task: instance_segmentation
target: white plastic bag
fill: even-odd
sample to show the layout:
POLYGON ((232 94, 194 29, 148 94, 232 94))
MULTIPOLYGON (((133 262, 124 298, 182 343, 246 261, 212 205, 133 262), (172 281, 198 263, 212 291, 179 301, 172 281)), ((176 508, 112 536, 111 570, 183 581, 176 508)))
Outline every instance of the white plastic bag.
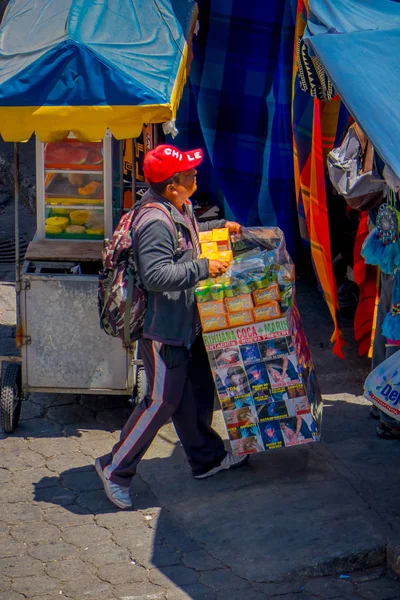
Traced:
POLYGON ((364 394, 365 398, 371 401, 378 408, 396 420, 400 421, 400 350, 399 350, 373 370, 367 378, 364 387, 364 394))

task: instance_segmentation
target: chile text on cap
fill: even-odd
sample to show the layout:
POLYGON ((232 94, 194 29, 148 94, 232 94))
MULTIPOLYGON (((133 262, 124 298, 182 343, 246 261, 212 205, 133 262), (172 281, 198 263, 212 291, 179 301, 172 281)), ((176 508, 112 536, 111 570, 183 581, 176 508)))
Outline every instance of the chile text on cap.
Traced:
POLYGON ((158 183, 167 180, 175 174, 197 167, 203 161, 203 151, 198 149, 187 151, 182 151, 170 145, 159 145, 145 155, 143 168, 146 179, 151 183, 158 183))

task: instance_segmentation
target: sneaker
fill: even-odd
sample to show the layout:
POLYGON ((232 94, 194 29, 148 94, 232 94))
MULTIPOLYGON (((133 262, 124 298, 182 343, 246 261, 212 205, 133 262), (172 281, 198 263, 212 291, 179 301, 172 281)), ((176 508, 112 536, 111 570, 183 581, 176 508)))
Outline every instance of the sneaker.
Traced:
POLYGON ((104 487, 105 492, 108 498, 113 504, 122 509, 132 508, 132 503, 129 494, 129 488, 123 487, 119 485, 114 483, 107 479, 102 468, 99 457, 95 461, 95 468, 97 473, 101 479, 104 487))
POLYGON ((238 468, 246 464, 249 459, 249 455, 241 456, 235 456, 232 452, 227 452, 226 456, 225 456, 220 465, 217 466, 204 473, 198 475, 194 475, 194 478, 199 479, 203 479, 214 475, 221 471, 226 470, 238 468))
POLYGON ((380 422, 377 426, 376 428, 376 432, 377 436, 381 439, 390 440, 400 440, 400 431, 395 429, 391 429, 384 424, 385 423, 380 422))

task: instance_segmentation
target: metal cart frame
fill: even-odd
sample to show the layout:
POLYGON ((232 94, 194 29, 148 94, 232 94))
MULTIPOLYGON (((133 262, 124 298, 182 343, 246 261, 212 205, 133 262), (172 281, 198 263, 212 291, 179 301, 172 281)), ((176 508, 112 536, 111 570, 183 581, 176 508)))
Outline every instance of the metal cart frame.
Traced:
MULTIPOLYGON (((84 302, 88 292, 92 299, 97 287, 97 275, 76 275, 68 274, 73 263, 47 262, 34 264, 33 272, 26 260, 21 267, 21 259, 19 239, 20 174, 19 163, 19 143, 14 143, 15 209, 15 281, 17 328, 16 333, 16 344, 20 351, 20 356, 0 357, 2 380, 0 399, 0 424, 5 432, 12 433, 18 425, 23 397, 29 392, 67 393, 109 395, 130 395, 132 402, 139 401, 144 397, 147 387, 144 369, 135 344, 132 350, 123 348, 121 342, 104 334, 98 325, 96 304, 95 315, 90 314, 94 306, 84 302), (85 373, 81 373, 78 368, 86 362, 81 355, 73 356, 69 365, 62 367, 65 353, 57 357, 57 346, 62 342, 65 327, 71 334, 71 322, 77 321, 79 327, 79 320, 88 327, 92 326, 91 333, 93 346, 108 356, 115 356, 115 363, 110 366, 120 372, 120 380, 126 383, 115 387, 105 385, 107 373, 102 372, 102 365, 96 370, 98 356, 92 356, 85 373), (76 298, 75 311, 61 328, 55 330, 51 336, 45 323, 38 322, 36 328, 39 344, 36 349, 29 334, 30 320, 28 306, 36 303, 49 298, 49 293, 55 307, 54 300, 62 299, 71 306, 76 298), (57 359, 54 366, 54 381, 59 385, 53 385, 49 380, 49 372, 42 360, 40 334, 47 331, 45 342, 52 348, 57 359), (68 386, 69 369, 78 369, 74 374, 76 387, 68 386), (87 386, 88 369, 93 369, 93 378, 87 386), (48 273, 54 268, 55 273, 44 275, 41 271, 44 265, 48 273), (69 299, 68 292, 72 285, 73 289, 69 299)), ((56 311, 52 316, 52 324, 59 322, 59 316, 56 311)), ((77 330, 77 335, 72 337, 72 343, 81 336, 81 331, 77 330)), ((111 170, 109 166, 105 166, 104 173, 111 170)))

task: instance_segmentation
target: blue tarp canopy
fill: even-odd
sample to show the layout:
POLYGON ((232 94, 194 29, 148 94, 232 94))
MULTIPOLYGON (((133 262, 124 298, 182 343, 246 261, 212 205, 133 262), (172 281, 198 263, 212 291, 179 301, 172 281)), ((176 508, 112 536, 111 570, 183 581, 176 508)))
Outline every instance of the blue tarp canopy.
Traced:
POLYGON ((134 137, 139 134, 143 122, 161 122, 172 118, 175 114, 185 81, 188 50, 186 38, 197 12, 195 0, 10 0, 0 28, 0 131, 4 139, 14 141, 27 139, 35 129, 42 139, 48 139, 54 129, 60 134, 68 130, 74 131, 80 138, 97 139, 102 137, 107 127, 118 137, 134 137))
POLYGON ((400 134, 400 4, 390 0, 310 0, 306 38, 320 60, 341 98, 351 114, 363 130, 385 162, 400 176, 400 154, 399 150, 400 134))

